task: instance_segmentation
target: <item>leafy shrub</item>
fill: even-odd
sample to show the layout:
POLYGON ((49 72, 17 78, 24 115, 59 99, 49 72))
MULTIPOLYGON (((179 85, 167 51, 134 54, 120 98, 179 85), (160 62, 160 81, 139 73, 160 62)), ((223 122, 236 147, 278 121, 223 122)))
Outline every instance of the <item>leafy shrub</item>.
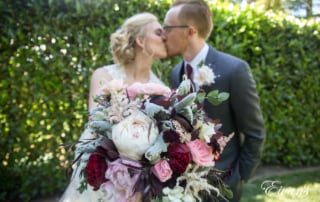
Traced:
POLYGON ((223 50, 246 60, 251 66, 254 75, 261 100, 261 104, 264 114, 267 133, 267 139, 264 151, 263 160, 264 163, 275 163, 290 166, 296 166, 316 164, 320 162, 320 156, 317 152, 320 148, 319 144, 315 143, 320 141, 320 129, 316 121, 320 114, 316 107, 320 100, 316 94, 320 89, 318 84, 320 80, 319 74, 320 72, 320 54, 317 53, 317 47, 320 47, 320 27, 318 23, 309 21, 301 20, 280 14, 276 15, 270 12, 265 13, 256 9, 239 10, 239 8, 227 6, 221 6, 214 9, 214 19, 217 23, 213 34, 209 40, 218 49, 223 50))

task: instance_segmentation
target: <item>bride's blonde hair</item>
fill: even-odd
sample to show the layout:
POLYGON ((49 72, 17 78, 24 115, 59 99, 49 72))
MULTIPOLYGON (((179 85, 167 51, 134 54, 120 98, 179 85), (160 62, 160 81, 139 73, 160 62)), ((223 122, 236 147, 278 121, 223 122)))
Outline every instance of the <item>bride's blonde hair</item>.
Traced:
POLYGON ((115 32, 111 35, 110 40, 110 48, 113 56, 114 62, 123 65, 125 65, 131 62, 135 59, 135 41, 137 37, 143 37, 145 30, 145 26, 150 23, 158 20, 156 16, 150 13, 146 12, 144 13, 137 14, 127 19, 121 27, 115 32))

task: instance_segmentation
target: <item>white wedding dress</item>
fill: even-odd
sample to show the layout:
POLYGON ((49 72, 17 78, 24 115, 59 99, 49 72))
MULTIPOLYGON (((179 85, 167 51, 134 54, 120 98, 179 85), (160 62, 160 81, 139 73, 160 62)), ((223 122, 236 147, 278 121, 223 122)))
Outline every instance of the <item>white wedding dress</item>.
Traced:
MULTIPOLYGON (((100 190, 94 191, 92 186, 88 185, 86 190, 81 193, 77 190, 79 187, 82 180, 82 176, 81 178, 80 173, 81 169, 86 166, 84 162, 90 157, 87 153, 81 157, 81 161, 80 165, 75 167, 69 184, 63 195, 59 201, 62 202, 105 202, 103 194, 100 190)), ((104 66, 105 70, 111 75, 113 79, 125 79, 126 75, 125 74, 124 68, 114 64, 112 65, 104 66)), ((82 134, 80 140, 90 139, 95 137, 87 127, 82 134)), ((162 80, 161 82, 151 71, 149 83, 159 83, 163 84, 162 80)), ((77 157, 79 153, 76 149, 75 153, 75 157, 77 157)))

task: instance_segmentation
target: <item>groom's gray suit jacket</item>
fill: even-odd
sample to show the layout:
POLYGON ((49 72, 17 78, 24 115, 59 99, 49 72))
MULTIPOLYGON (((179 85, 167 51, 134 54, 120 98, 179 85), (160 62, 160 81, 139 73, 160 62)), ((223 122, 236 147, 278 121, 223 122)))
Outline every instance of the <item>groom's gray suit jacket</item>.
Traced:
MULTIPOLYGON (((229 135, 234 131, 235 135, 227 145, 222 154, 220 160, 216 163, 216 167, 220 169, 227 169, 232 168, 232 175, 224 181, 231 186, 236 186, 242 180, 246 181, 253 173, 258 165, 261 155, 262 148, 265 137, 265 133, 262 113, 260 109, 259 97, 256 91, 256 84, 251 73, 249 65, 244 61, 238 58, 216 50, 210 46, 205 62, 205 64, 212 68, 214 73, 217 77, 214 84, 205 87, 206 92, 216 89, 222 92, 228 92, 230 95, 229 99, 217 106, 212 105, 205 101, 204 108, 209 117, 213 119, 220 119, 223 126, 220 130, 225 135, 229 135)), ((173 68, 170 75, 170 84, 172 88, 177 88, 182 79, 184 72, 184 63, 181 62, 173 68)))

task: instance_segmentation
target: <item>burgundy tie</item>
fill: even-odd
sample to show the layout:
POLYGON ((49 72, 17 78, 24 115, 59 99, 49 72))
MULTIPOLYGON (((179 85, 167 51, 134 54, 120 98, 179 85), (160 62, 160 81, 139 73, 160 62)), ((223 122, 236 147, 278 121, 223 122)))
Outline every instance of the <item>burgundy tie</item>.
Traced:
POLYGON ((192 80, 192 71, 193 71, 191 66, 188 64, 187 63, 186 68, 187 78, 191 80, 192 80))
POLYGON ((191 65, 187 64, 186 66, 186 70, 187 78, 190 79, 191 82, 190 91, 191 92, 195 91, 194 90, 195 85, 192 77, 192 73, 193 69, 192 69, 191 65))

